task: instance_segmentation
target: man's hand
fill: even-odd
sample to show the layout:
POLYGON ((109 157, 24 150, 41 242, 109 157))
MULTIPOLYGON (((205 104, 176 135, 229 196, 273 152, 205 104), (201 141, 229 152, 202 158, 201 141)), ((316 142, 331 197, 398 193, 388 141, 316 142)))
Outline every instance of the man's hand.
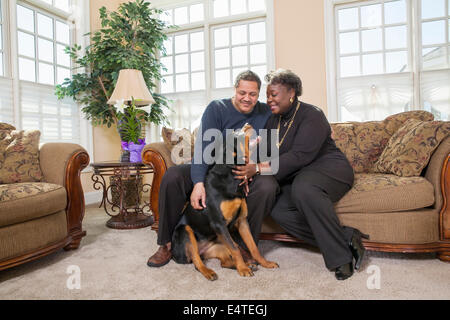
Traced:
POLYGON ((193 190, 191 194, 190 201, 191 205, 194 209, 199 210, 206 208, 206 193, 203 182, 199 182, 194 185, 194 186, 193 190))

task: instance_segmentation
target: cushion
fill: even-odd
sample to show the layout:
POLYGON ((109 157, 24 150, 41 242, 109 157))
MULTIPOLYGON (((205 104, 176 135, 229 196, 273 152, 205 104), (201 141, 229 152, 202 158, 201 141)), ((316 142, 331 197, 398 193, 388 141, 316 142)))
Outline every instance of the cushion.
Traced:
POLYGON ((337 213, 364 213, 404 211, 418 209, 433 205, 435 199, 433 186, 429 181, 422 177, 400 177, 390 174, 377 174, 373 173, 369 174, 363 173, 361 174, 355 174, 355 180, 352 189, 339 201, 335 205, 335 209, 337 213))
POLYGON ((444 121, 422 121, 410 119, 391 137, 386 147, 380 157, 375 164, 373 168, 373 172, 386 173, 392 173, 402 177, 419 176, 428 163, 433 152, 438 146, 442 140, 449 136, 450 132, 450 122, 444 121))
POLYGON ((332 136, 338 148, 345 154, 356 173, 370 173, 372 168, 385 148, 391 136, 409 119, 416 119, 424 121, 429 121, 433 120, 433 114, 426 111, 409 111, 390 116, 382 121, 352 122, 342 123, 335 123, 331 124, 333 132, 332 136))
POLYGON ((177 165, 190 162, 192 158, 194 149, 193 146, 194 141, 194 137, 189 130, 184 128, 177 130, 163 127, 161 133, 164 141, 166 145, 171 153, 171 158, 173 162, 177 165))
POLYGON ((23 131, 13 130, 4 135, 2 139, 0 139, 0 184, 16 183, 21 182, 34 182, 41 181, 43 177, 39 164, 39 144, 40 132, 36 130, 23 131))
POLYGON ((26 183, 6 184, 0 185, 0 227, 30 220, 55 213, 66 208, 67 200, 67 196, 65 188, 59 185, 41 182, 26 183))

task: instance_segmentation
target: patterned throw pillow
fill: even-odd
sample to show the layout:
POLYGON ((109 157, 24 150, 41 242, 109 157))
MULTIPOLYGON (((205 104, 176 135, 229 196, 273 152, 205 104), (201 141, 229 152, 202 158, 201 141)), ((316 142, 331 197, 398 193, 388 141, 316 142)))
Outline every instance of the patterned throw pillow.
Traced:
POLYGON ((42 180, 43 176, 39 163, 39 144, 40 132, 37 130, 20 131, 16 130, 8 131, 4 130, 0 141, 0 184, 16 183, 21 182, 37 182, 42 180))
POLYGON ((443 140, 450 135, 450 122, 446 121, 422 121, 414 119, 410 119, 391 137, 386 147, 373 168, 372 172, 385 173, 392 173, 398 176, 406 177, 413 176, 419 176, 428 163, 433 152, 443 140))
POLYGON ((194 149, 193 148, 193 137, 188 129, 183 128, 183 129, 176 130, 163 127, 161 132, 163 139, 171 154, 172 161, 177 165, 190 162, 192 158, 194 149))

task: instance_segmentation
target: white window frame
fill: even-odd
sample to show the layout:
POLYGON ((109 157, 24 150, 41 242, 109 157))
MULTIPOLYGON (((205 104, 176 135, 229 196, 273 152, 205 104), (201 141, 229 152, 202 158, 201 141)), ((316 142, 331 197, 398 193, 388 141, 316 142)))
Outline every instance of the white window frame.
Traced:
MULTIPOLYGON (((337 46, 338 40, 336 34, 337 22, 335 18, 335 6, 348 4, 350 6, 354 5, 358 3, 370 4, 370 1, 356 0, 324 0, 325 43, 326 57, 327 91, 328 117, 331 122, 337 122, 341 121, 340 107, 338 107, 337 94, 337 85, 339 68, 337 58, 338 57, 337 46)), ((420 9, 420 0, 407 0, 407 24, 411 27, 407 30, 409 57, 408 55, 409 70, 413 78, 413 99, 412 104, 415 110, 423 110, 423 100, 421 94, 421 73, 432 71, 437 71, 440 69, 426 70, 422 70, 422 21, 420 9)), ((439 20, 443 18, 431 19, 426 19, 426 21, 439 20)), ((446 38, 448 42, 448 28, 446 28, 446 38)), ((450 61, 447 60, 448 65, 450 68, 450 61)), ((369 75, 366 77, 377 76, 375 75, 369 75)), ((449 50, 450 46, 449 44, 447 50, 449 50)), ((447 68, 440 70, 449 70, 447 68)), ((447 12, 448 14, 448 7, 446 7, 447 12)))
MULTIPOLYGON (((75 25, 75 29, 71 36, 71 45, 76 43, 82 46, 82 51, 89 43, 89 38, 83 35, 90 31, 90 27, 89 0, 71 0, 71 4, 76 10, 70 13, 55 7, 39 0, 0 0, 2 3, 2 7, 4 18, 3 22, 4 54, 4 62, 5 68, 3 77, 12 81, 13 93, 13 124, 18 130, 22 129, 20 105, 20 81, 39 86, 50 86, 36 82, 30 82, 23 80, 19 80, 18 63, 19 56, 18 54, 17 31, 16 4, 27 6, 40 13, 51 16, 54 20, 68 21, 75 25)), ((88 152, 92 161, 94 161, 92 125, 84 117, 79 105, 80 125, 79 131, 80 135, 80 143, 88 152)), ((34 59, 36 62, 36 68, 38 68, 38 58, 36 54, 34 59)), ((55 62, 53 65, 56 69, 56 53, 54 57, 55 62)))

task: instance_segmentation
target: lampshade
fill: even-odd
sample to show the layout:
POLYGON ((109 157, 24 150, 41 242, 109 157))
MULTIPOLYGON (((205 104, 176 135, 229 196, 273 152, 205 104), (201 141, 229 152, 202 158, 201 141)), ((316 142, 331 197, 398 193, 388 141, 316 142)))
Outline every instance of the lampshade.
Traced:
POLYGON ((124 100, 124 102, 130 102, 133 98, 135 101, 135 105, 140 106, 156 103, 149 91, 147 87, 141 71, 134 69, 122 69, 120 71, 118 79, 114 90, 111 97, 108 101, 108 104, 115 104, 119 100, 124 100))

